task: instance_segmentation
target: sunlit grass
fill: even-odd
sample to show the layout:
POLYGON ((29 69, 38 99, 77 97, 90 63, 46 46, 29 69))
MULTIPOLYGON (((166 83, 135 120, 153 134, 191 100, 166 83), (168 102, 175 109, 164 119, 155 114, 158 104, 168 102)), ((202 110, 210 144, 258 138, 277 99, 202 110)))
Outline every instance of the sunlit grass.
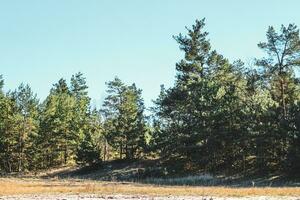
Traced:
POLYGON ((0 179, 0 195, 32 194, 51 194, 60 193, 77 194, 82 193, 105 194, 137 194, 159 196, 172 195, 185 196, 183 195, 196 196, 300 196, 300 187, 283 187, 273 188, 269 187, 257 188, 256 187, 246 188, 218 187, 205 187, 183 186, 161 186, 141 184, 108 182, 86 181, 68 179, 70 180, 49 180, 27 179, 0 179))

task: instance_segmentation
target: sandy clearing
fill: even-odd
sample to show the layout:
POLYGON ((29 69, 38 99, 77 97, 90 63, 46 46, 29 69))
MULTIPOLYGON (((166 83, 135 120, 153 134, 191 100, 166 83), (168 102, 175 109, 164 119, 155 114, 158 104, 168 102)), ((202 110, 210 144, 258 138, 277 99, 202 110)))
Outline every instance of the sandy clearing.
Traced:
POLYGON ((131 195, 106 195, 84 194, 79 194, 75 195, 69 194, 52 194, 50 195, 43 194, 39 195, 20 195, 4 196, 0 197, 0 200, 16 200, 20 199, 25 200, 110 200, 108 199, 117 200, 165 200, 163 199, 171 200, 300 200, 300 197, 292 197, 284 196, 272 197, 268 196, 250 197, 211 197, 197 196, 199 197, 193 196, 159 196, 155 197, 151 196, 131 195))

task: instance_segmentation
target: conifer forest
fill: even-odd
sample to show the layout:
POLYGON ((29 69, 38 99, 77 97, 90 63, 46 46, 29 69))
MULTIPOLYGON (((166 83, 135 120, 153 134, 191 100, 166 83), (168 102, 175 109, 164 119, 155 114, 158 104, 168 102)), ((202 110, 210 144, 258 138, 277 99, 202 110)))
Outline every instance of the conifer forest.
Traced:
POLYGON ((205 24, 205 19, 196 20, 192 27, 182 28, 181 33, 173 37, 183 55, 176 64, 176 75, 174 83, 171 87, 165 87, 162 82, 161 91, 153 101, 153 106, 145 108, 142 90, 132 80, 132 84, 127 84, 117 77, 106 83, 106 96, 100 108, 92 106, 85 75, 80 72, 73 75, 69 81, 63 78, 54 83, 46 99, 39 99, 29 85, 21 84, 16 89, 6 88, 5 77, 0 74, 0 173, 20 173, 31 172, 69 165, 90 166, 113 160, 156 160, 164 165, 169 173, 175 173, 201 171, 207 173, 239 174, 243 175, 277 173, 300 177, 300 47, 299 28, 294 24, 283 25, 278 29, 272 26, 266 27, 266 34, 263 41, 257 41, 257 47, 265 56, 255 58, 252 64, 246 64, 242 59, 231 62, 217 51, 211 44, 205 24))

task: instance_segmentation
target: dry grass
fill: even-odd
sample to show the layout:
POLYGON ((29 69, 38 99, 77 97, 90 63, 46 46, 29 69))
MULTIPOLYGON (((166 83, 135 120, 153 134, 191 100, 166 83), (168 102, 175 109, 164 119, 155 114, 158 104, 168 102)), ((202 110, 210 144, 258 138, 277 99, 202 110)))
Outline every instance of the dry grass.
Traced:
POLYGON ((242 188, 220 187, 202 187, 180 186, 161 186, 125 183, 103 182, 72 180, 74 179, 66 180, 53 180, 25 179, 9 179, 0 179, 0 195, 33 194, 45 194, 66 193, 75 194, 82 193, 105 194, 129 194, 127 195, 137 194, 157 196, 173 195, 184 196, 184 195, 195 196, 243 196, 300 196, 300 187, 290 187, 272 188, 268 187, 262 188, 242 188))

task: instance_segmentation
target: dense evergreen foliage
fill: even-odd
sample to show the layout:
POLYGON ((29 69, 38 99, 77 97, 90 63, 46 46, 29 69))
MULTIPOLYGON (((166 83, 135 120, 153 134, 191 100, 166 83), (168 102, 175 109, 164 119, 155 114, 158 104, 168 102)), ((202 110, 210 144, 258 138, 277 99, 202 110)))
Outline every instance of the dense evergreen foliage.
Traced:
POLYGON ((137 89, 135 85, 127 86, 122 83, 120 79, 116 78, 112 81, 107 83, 108 89, 107 91, 108 95, 104 102, 102 111, 105 117, 105 121, 104 126, 107 140, 110 145, 119 151, 118 153, 121 160, 125 154, 125 159, 132 159, 140 157, 145 142, 146 126, 144 114, 144 106, 143 101, 141 95, 141 90, 137 89))
POLYGON ((155 128, 153 145, 160 150, 160 154, 170 159, 184 160, 185 167, 194 167, 212 171, 226 170, 224 171, 262 172, 292 169, 299 172, 299 157, 296 144, 299 139, 299 114, 300 90, 299 79, 295 78, 294 68, 300 67, 300 49, 299 32, 295 25, 283 26, 278 34, 271 26, 267 32, 267 42, 262 42, 257 46, 267 52, 267 57, 258 60, 255 68, 246 67, 240 60, 232 63, 212 49, 207 38, 208 33, 204 31, 204 19, 196 23, 188 32, 187 36, 180 35, 174 37, 179 44, 181 49, 185 54, 185 58, 176 64, 177 76, 175 85, 167 90, 163 88, 154 108, 156 115, 154 119, 155 128))
POLYGON ((45 100, 40 102, 29 86, 22 84, 14 91, 3 93, 4 80, 0 75, 0 171, 9 172, 24 172, 70 164, 95 164, 104 160, 119 159, 131 160, 153 156, 167 162, 176 162, 179 170, 233 173, 264 173, 269 172, 292 173, 300 173, 300 80, 295 74, 300 65, 300 44, 299 31, 295 25, 282 26, 278 32, 272 26, 267 30, 266 41, 258 43, 258 47, 266 53, 265 57, 255 59, 255 66, 246 66, 240 59, 232 63, 212 48, 205 27, 204 20, 197 20, 191 28, 187 28, 187 35, 181 34, 173 38, 178 42, 180 50, 184 52, 184 58, 176 64, 177 73, 173 87, 169 88, 161 87, 161 91, 152 108, 152 114, 150 118, 145 115, 145 108, 142 97, 142 92, 135 84, 127 85, 117 78, 107 83, 107 95, 100 110, 92 107, 87 92, 88 86, 82 73, 73 74, 69 84, 65 79, 60 79, 53 87, 45 100))

